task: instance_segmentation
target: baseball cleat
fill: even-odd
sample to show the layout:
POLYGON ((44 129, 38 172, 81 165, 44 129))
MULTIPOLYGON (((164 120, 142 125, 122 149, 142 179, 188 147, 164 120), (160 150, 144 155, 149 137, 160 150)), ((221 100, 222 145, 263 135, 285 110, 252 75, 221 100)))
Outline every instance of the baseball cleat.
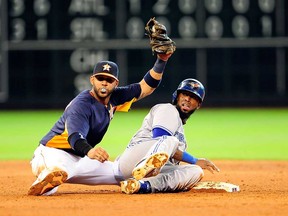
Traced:
POLYGON ((130 180, 122 181, 121 180, 120 185, 122 193, 131 194, 137 193, 139 191, 140 187, 140 182, 135 179, 128 179, 130 180))
POLYGON ((139 181, 135 179, 128 179, 128 180, 120 182, 121 191, 122 193, 131 194, 136 194, 136 193, 140 194, 147 193, 151 193, 151 187, 149 182, 147 181, 139 181))
POLYGON ((50 173, 42 180, 38 182, 37 182, 31 186, 28 192, 28 195, 40 196, 50 191, 54 188, 58 186, 66 181, 68 176, 66 172, 65 171, 57 170, 59 171, 54 171, 50 173))
POLYGON ((163 153, 156 153, 152 155, 146 159, 142 161, 134 168, 132 172, 132 176, 137 180, 139 180, 148 177, 155 176, 159 174, 161 169, 165 164, 168 161, 169 157, 167 153, 161 152, 163 153))

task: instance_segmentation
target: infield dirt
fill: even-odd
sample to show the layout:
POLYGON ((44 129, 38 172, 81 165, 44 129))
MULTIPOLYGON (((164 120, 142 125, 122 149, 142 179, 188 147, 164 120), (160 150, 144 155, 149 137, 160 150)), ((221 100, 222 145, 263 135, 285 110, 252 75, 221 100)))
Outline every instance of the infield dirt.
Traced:
POLYGON ((51 215, 55 216, 60 215, 76 215, 87 216, 92 215, 111 216, 115 215, 119 216, 126 215, 140 216, 179 215, 196 215, 200 216, 225 215, 233 216, 242 215, 261 216, 265 215, 274 216, 287 215, 288 209, 288 161, 212 161, 221 169, 220 173, 211 174, 206 170, 203 181, 221 181, 228 182, 239 185, 241 191, 233 193, 209 191, 200 192, 192 190, 188 192, 174 193, 165 193, 138 195, 139 194, 131 195, 121 194, 118 186, 90 186, 65 184, 61 185, 57 193, 52 196, 44 196, 36 197, 27 195, 28 189, 34 180, 35 180, 31 172, 29 161, 0 161, 0 215, 18 215, 24 216, 43 215, 47 216, 51 215))

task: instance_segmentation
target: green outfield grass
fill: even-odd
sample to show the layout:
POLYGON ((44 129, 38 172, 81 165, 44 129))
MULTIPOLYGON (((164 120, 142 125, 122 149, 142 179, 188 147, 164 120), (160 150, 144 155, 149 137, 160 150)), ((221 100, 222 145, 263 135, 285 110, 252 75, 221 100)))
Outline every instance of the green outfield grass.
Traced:
MULTIPOLYGON (((214 109, 202 108, 192 115, 185 127, 186 138, 189 146, 188 151, 197 157, 204 157, 212 159, 275 160, 288 160, 288 109, 220 109, 214 109)), ((46 133, 62 113, 62 109, 58 111, 0 111, 0 160, 29 159, 33 156, 33 152, 42 136, 46 133)), ((113 119, 106 135, 100 145, 108 151, 112 160, 123 151, 131 137, 141 125, 142 121, 148 110, 146 109, 141 110, 133 109, 128 113, 116 113, 113 119)))

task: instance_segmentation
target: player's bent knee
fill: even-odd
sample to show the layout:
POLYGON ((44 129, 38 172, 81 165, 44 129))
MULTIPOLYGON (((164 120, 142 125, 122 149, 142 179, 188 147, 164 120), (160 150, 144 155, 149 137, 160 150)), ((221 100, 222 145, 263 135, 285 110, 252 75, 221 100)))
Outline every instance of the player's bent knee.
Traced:
POLYGON ((197 167, 198 175, 200 179, 200 180, 204 177, 204 173, 203 169, 199 166, 195 165, 197 167))
POLYGON ((189 169, 190 178, 193 179, 197 180, 197 179, 201 180, 204 176, 204 172, 202 168, 200 166, 196 165, 189 165, 188 168, 189 166, 188 170, 189 169))
POLYGON ((181 179, 182 179, 180 183, 183 187, 184 188, 189 189, 193 187, 196 184, 203 178, 204 174, 202 168, 197 165, 193 165, 192 164, 188 165, 184 165, 181 170, 183 171, 181 173, 183 174, 181 179))

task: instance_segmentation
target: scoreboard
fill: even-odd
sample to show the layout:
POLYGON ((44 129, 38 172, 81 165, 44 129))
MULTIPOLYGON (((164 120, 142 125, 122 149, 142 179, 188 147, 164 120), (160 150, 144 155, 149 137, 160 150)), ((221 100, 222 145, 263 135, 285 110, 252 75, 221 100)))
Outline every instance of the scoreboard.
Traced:
MULTIPOLYGON (((120 85, 140 81, 143 76, 152 66, 155 60, 150 48, 148 39, 145 35, 144 28, 149 18, 154 17, 166 26, 170 37, 176 42, 177 50, 167 65, 165 75, 160 87, 154 93, 159 101, 170 99, 172 93, 180 82, 185 78, 192 77, 200 80, 207 88, 207 104, 216 105, 242 104, 249 105, 263 105, 273 98, 273 102, 280 105, 288 105, 287 94, 287 52, 288 42, 287 17, 288 3, 284 0, 137 0, 0 0, 0 107, 26 107, 30 108, 45 107, 50 108, 63 106, 78 93, 84 89, 90 88, 89 78, 94 64, 103 59, 108 59, 116 62, 120 69, 120 85)), ((144 105, 155 103, 155 99, 145 99, 144 105)))

